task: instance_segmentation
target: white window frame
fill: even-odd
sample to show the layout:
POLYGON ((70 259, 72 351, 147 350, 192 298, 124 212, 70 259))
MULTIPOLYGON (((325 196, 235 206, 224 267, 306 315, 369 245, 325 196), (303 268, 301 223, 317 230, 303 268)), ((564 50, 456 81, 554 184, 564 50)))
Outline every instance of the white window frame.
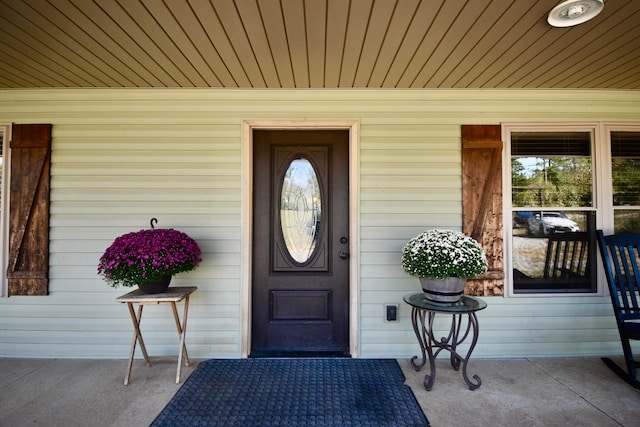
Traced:
POLYGON ((8 296, 8 284, 6 276, 8 257, 8 236, 9 194, 10 168, 11 163, 10 158, 10 146, 9 142, 11 139, 11 124, 7 123, 0 123, 0 131, 3 135, 2 144, 3 144, 2 155, 2 199, 0 202, 0 265, 1 272, 0 277, 0 297, 4 297, 8 296))
MULTIPOLYGON (((612 183, 611 156, 611 132, 640 132, 640 123, 628 123, 606 122, 601 125, 602 131, 602 138, 605 142, 602 148, 601 153, 603 157, 603 182, 607 182, 612 183)), ((603 217, 602 229, 605 235, 614 233, 614 220, 613 189, 611 184, 602 189, 603 198, 602 203, 603 210, 606 214, 603 217)))
POLYGON ((598 257, 596 292, 585 293, 515 293, 513 288, 512 217, 511 149, 511 134, 515 132, 568 132, 573 131, 590 132, 592 136, 591 146, 592 166, 593 199, 592 206, 579 209, 596 212, 596 229, 603 229, 602 223, 605 211, 603 201, 612 196, 611 184, 610 161, 602 161, 607 158, 606 151, 610 152, 604 137, 605 127, 603 123, 597 122, 585 122, 581 123, 502 123, 503 157, 503 230, 505 267, 505 296, 517 298, 552 297, 599 296, 604 296, 605 287, 598 257), (608 181, 606 179, 607 163, 609 164, 608 181), (609 182, 609 190, 605 191, 605 182, 609 182))

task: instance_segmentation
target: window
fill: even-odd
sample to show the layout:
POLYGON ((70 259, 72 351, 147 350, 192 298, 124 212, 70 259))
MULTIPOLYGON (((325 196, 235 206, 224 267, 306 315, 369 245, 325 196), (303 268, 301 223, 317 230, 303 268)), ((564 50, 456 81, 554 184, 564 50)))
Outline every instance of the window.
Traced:
POLYGON ((517 124, 503 126, 503 138, 505 145, 504 194, 512 194, 503 198, 505 217, 505 247, 507 295, 551 294, 593 294, 606 292, 598 286, 596 278, 599 267, 594 233, 596 229, 602 229, 606 234, 625 232, 640 232, 640 124, 597 124, 579 125, 539 125, 517 124))
POLYGON ((640 232, 640 131, 610 131, 611 164, 612 188, 613 220, 613 228, 616 233, 625 232, 640 232))
POLYGON ((515 130, 510 133, 511 201, 512 236, 511 241, 512 281, 514 294, 531 293, 594 293, 597 289, 595 277, 596 261, 593 156, 594 131, 590 128, 542 131, 515 130))

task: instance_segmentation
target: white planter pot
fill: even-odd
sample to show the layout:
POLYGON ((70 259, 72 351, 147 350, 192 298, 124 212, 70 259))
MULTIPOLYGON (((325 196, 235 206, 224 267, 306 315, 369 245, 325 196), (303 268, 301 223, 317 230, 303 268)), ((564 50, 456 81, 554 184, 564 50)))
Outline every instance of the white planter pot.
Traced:
POLYGON ((466 279, 455 277, 450 277, 445 279, 435 278, 419 278, 423 290, 427 299, 437 302, 443 302, 450 303, 459 301, 463 294, 466 283, 466 279))

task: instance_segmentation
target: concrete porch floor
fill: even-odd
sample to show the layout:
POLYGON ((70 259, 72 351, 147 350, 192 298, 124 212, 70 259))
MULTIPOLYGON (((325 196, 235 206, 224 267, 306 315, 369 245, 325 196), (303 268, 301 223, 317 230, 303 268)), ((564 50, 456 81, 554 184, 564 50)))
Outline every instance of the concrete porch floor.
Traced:
MULTIPOLYGON (((483 386, 473 391, 468 389, 460 373, 453 371, 446 359, 437 361, 436 381, 432 391, 427 392, 422 384, 425 371, 415 372, 407 359, 398 360, 407 380, 432 425, 436 427, 475 426, 592 426, 596 427, 619 426, 640 426, 640 393, 615 376, 597 357, 568 359, 471 359, 468 368, 468 376, 479 375, 483 386)), ((158 360, 148 369, 140 359, 135 361, 129 386, 123 386, 127 360, 0 359, 0 426, 8 427, 19 426, 148 426, 180 387, 175 382, 175 360, 158 360)), ((182 382, 189 376, 198 362, 192 361, 192 367, 182 368, 182 382)))

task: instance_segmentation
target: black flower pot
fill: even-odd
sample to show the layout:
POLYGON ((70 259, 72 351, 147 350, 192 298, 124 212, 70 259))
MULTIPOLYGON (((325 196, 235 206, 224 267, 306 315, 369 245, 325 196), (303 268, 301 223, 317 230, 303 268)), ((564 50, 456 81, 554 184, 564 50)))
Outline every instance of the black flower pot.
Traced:
POLYGON ((170 284, 172 276, 168 275, 157 280, 153 281, 142 282, 138 284, 139 289, 146 294, 156 294, 165 292, 168 288, 170 284))

